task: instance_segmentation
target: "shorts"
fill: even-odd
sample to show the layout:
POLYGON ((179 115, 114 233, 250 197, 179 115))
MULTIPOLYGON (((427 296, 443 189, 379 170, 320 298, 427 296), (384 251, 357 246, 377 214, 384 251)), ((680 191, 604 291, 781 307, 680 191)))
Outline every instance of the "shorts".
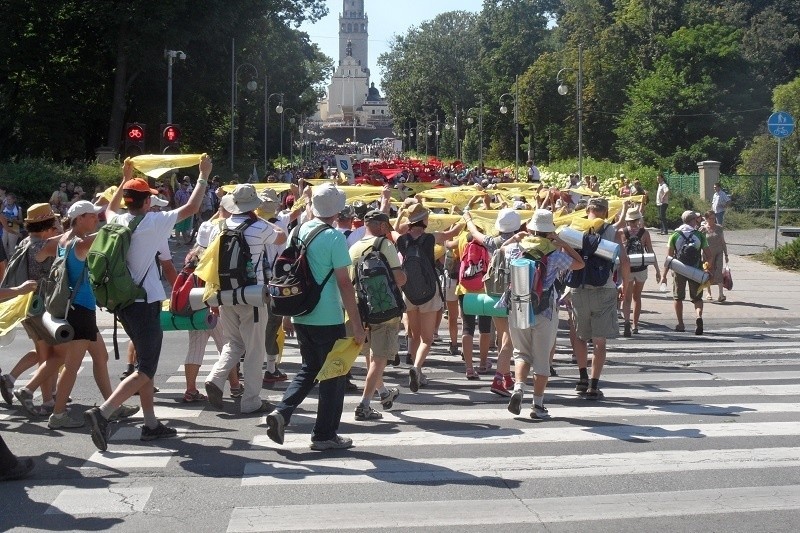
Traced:
POLYGON ((683 301, 686 296, 686 284, 688 283, 690 297, 689 300, 693 302, 698 302, 702 303, 702 291, 700 291, 700 284, 683 276, 677 274, 673 272, 673 300, 678 301, 683 301))
POLYGON ((225 343, 224 341, 222 321, 218 320, 216 326, 210 330, 192 330, 188 331, 189 337, 189 345, 184 363, 189 364, 202 365, 205 355, 207 345, 209 338, 213 338, 218 353, 221 353, 225 343))
POLYGON ((547 318, 544 313, 536 316, 534 325, 530 328, 522 329, 510 327, 509 330, 513 346, 514 360, 523 361, 530 365, 535 375, 549 376, 550 362, 550 354, 556 341, 559 319, 557 306, 553 304, 551 319, 547 318))
POLYGON ((437 291, 433 298, 420 306, 412 304, 404 295, 404 300, 406 307, 406 312, 416 311, 420 313, 424 313, 437 312, 441 310, 443 303, 441 297, 437 289, 437 291))
POLYGON ((67 315, 67 322, 73 327, 74 333, 73 340, 86 340, 94 342, 97 338, 98 330, 96 319, 96 311, 84 307, 76 304, 69 311, 67 315))
POLYGON ((369 325, 368 330, 367 343, 365 344, 364 353, 371 353, 372 357, 383 358, 387 359, 392 358, 399 352, 399 342, 398 338, 400 319, 396 318, 382 323, 369 325))
POLYGON ((445 276, 441 277, 442 283, 444 290, 445 302, 451 302, 458 301, 458 297, 456 294, 457 280, 449 277, 445 276))
MULTIPOLYGON (((474 334, 476 323, 476 315, 465 315, 463 311, 463 303, 464 295, 460 295, 458 298, 461 311, 462 325, 462 335, 470 336, 474 336, 474 334)), ((491 332, 492 322, 492 317, 488 316, 477 316, 477 321, 479 333, 484 334, 488 334, 491 332)))
POLYGON ((136 302, 118 312, 119 319, 125 331, 136 350, 137 358, 136 370, 142 373, 153 379, 157 370, 163 339, 163 332, 160 321, 161 302, 157 301, 152 303, 136 302))
POLYGON ((646 269, 641 271, 635 272, 631 272, 631 280, 634 281, 641 283, 645 283, 648 277, 648 269, 646 269))
POLYGON ((604 287, 594 288, 584 288, 572 288, 572 298, 576 331, 579 338, 583 340, 588 340, 592 338, 617 338, 619 333, 617 306, 618 296, 617 289, 604 287))

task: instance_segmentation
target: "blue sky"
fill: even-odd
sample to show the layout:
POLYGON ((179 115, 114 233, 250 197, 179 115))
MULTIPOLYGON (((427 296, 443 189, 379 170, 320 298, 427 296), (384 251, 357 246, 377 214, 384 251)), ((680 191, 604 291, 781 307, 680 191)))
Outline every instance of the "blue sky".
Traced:
MULTIPOLYGON (((389 50, 389 43, 393 35, 403 35, 411 27, 432 19, 441 13, 457 10, 479 12, 482 6, 483 0, 365 0, 365 10, 369 20, 369 67, 371 71, 371 80, 380 88, 381 73, 376 65, 379 55, 389 50)), ((342 0, 327 0, 329 15, 314 24, 305 23, 299 29, 308 33, 312 42, 318 44, 323 53, 332 58, 334 62, 338 62, 338 18, 343 6, 342 0)))

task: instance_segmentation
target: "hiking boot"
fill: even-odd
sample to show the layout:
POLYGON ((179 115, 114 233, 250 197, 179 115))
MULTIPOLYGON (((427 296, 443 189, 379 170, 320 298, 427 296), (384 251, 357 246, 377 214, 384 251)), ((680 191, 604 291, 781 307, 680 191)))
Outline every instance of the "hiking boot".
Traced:
POLYGON ((159 421, 156 428, 151 429, 145 425, 142 428, 140 439, 142 441, 148 441, 166 438, 177 437, 177 430, 166 426, 159 421))
POLYGON ((419 375, 419 370, 415 367, 411 367, 409 371, 409 387, 412 392, 418 392, 420 384, 419 375))
POLYGON ((382 414, 374 409, 370 405, 359 404, 355 409, 355 420, 359 421, 372 420, 382 419, 382 414))
POLYGON ((695 335, 702 335, 704 330, 703 329, 704 324, 703 323, 703 319, 699 316, 696 320, 696 324, 695 335))
POLYGON ((575 387, 575 391, 579 393, 585 393, 588 389, 589 385, 588 381, 578 381, 575 387))
POLYGON ((625 321, 627 322, 624 322, 624 329, 623 336, 626 337, 631 337, 632 335, 631 329, 631 325, 629 321, 625 321))
POLYGON ((12 407, 13 403, 13 385, 11 385, 7 375, 0 375, 0 394, 6 403, 8 407, 12 407))
POLYGON ((139 412, 140 407, 131 405, 123 404, 112 413, 108 420, 110 422, 115 422, 124 419, 128 418, 139 412))
POLYGON ((280 412, 274 411, 266 416, 266 422, 268 426, 267 435, 272 441, 283 446, 284 440, 284 436, 285 422, 283 417, 280 412))
POLYGON ((48 421, 48 428, 53 429, 69 429, 84 427, 84 421, 76 419, 70 417, 66 411, 59 414, 51 414, 48 421))
POLYGON ((522 389, 515 389, 511 395, 507 409, 510 412, 515 415, 519 415, 521 412, 521 406, 523 399, 524 394, 522 389))
POLYGON ((40 411, 33 401, 33 393, 26 388, 24 388, 15 389, 13 393, 20 403, 27 414, 32 418, 36 418, 42 415, 40 411))
POLYGON ((217 386, 213 382, 205 382, 205 389, 208 401, 211 406, 217 409, 221 410, 224 408, 223 397, 223 391, 217 386))
POLYGON ((240 384, 236 387, 231 387, 230 390, 230 397, 235 399, 236 398, 240 398, 243 396, 244 390, 244 384, 240 382, 240 384))
POLYGON ((284 381, 288 379, 287 375, 279 370, 276 365, 276 368, 274 372, 265 371, 263 379, 263 384, 269 384, 284 381))
POLYGON ((492 382, 490 388, 491 392, 504 397, 510 397, 513 393, 508 389, 506 388, 504 380, 496 377, 492 382))
POLYGON ((452 342, 449 346, 449 354, 454 356, 461 355, 461 352, 458 346, 458 344, 452 344, 452 342))
POLYGON ((400 393, 399 389, 395 387, 391 387, 393 388, 388 388, 388 392, 384 395, 380 395, 380 401, 382 405, 383 409, 388 410, 392 408, 394 400, 396 400, 400 393))
POLYGON ((352 439, 336 435, 335 437, 329 440, 312 440, 310 446, 311 450, 320 451, 331 449, 346 449, 353 446, 352 439))
POLYGON ((107 451, 109 434, 108 427, 108 421, 103 416, 98 407, 94 407, 84 412, 84 418, 86 423, 90 428, 92 441, 100 451, 107 451))
POLYGON ((531 409, 530 418, 535 419, 541 420, 545 420, 550 418, 549 412, 548 412, 547 408, 542 405, 538 405, 534 404, 531 409))

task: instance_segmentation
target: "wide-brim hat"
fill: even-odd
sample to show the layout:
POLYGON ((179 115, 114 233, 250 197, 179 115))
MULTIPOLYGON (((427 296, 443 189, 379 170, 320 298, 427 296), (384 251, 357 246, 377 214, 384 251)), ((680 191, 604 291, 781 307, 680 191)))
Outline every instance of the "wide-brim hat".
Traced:
POLYGON ((638 208, 634 207, 626 211, 625 221, 635 221, 641 219, 642 215, 641 211, 638 208))
POLYGON ((413 224, 422 221, 430 215, 430 211, 421 204, 417 203, 407 212, 408 223, 413 224))
POLYGON ((319 186, 314 187, 312 194, 312 212, 316 217, 323 218, 329 218, 335 216, 344 209, 346 202, 346 195, 342 190, 331 184, 324 184, 319 186))
POLYGON ((55 218, 56 216, 49 203, 38 203, 30 206, 26 213, 25 223, 32 223, 41 222, 55 218))
POLYGON ((544 233, 549 233, 554 232, 556 228, 553 221, 553 212, 543 209, 537 209, 533 214, 530 220, 527 224, 527 227, 530 231, 544 233))
POLYGON ((224 195, 220 202, 224 209, 232 214, 240 214, 255 210, 265 201, 257 194, 255 187, 251 184, 238 184, 231 193, 224 195))
POLYGON ((520 228, 521 222, 521 217, 514 209, 508 208, 504 208, 499 211, 495 224, 495 228, 501 233, 508 233, 515 232, 520 228))

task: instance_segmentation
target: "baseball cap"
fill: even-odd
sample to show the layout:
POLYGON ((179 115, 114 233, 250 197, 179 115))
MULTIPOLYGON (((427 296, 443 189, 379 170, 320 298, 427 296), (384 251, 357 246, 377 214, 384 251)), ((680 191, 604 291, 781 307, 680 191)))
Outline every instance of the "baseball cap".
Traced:
POLYGON ((588 200, 587 209, 593 208, 602 210, 607 211, 608 209, 608 200, 604 198, 600 197, 594 197, 588 200))
POLYGON ((376 209, 368 211, 364 217, 364 223, 377 222, 381 222, 390 223, 389 215, 379 210, 376 209))
POLYGON ((81 215, 90 213, 97 214, 103 210, 104 206, 96 206, 92 203, 85 200, 81 200, 72 204, 68 210, 67 215, 70 220, 73 220, 81 215))
POLYGON ((160 193, 157 190, 150 188, 148 182, 141 178, 134 178, 134 179, 127 180, 123 186, 123 191, 134 191, 139 192, 148 193, 152 195, 157 195, 160 193))

